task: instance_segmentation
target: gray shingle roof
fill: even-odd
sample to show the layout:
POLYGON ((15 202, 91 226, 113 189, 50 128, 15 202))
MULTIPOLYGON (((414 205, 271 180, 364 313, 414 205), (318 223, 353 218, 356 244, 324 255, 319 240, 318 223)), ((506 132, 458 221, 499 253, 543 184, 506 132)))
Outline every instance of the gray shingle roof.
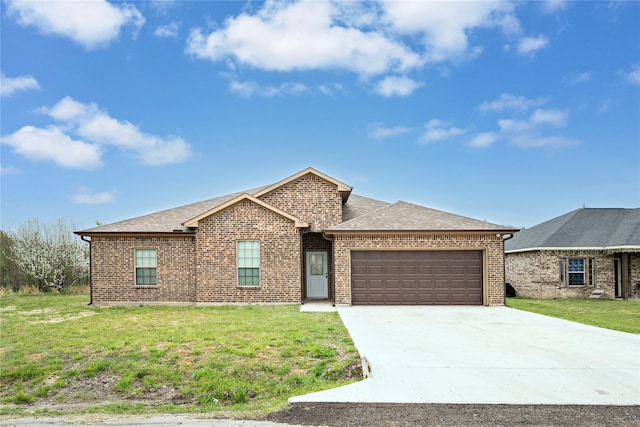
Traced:
POLYGON ((200 214, 216 207, 244 193, 254 193, 263 189, 267 186, 250 190, 231 194, 186 205, 169 209, 100 226, 77 232, 79 234, 104 233, 161 233, 172 232, 176 230, 184 231, 182 223, 200 214))
POLYGON ((331 228, 328 232, 369 231, 478 231, 495 231, 513 230, 507 227, 445 212, 401 201, 392 203, 349 220, 331 228))
POLYGON ((583 248, 606 249, 621 247, 634 247, 640 249, 640 209, 606 208, 581 208, 573 211, 519 232, 511 239, 505 242, 505 251, 514 252, 546 248, 583 248))
MULTIPOLYGON (((378 231, 401 230, 415 231, 438 230, 505 230, 505 227, 404 202, 398 202, 394 204, 357 195, 351 194, 343 205, 343 222, 332 229, 336 231, 378 231)), ((270 185, 169 209, 80 231, 76 234, 86 235, 106 233, 172 233, 177 231, 186 232, 190 230, 182 226, 185 222, 217 207, 244 193, 255 194, 270 187, 270 185)))

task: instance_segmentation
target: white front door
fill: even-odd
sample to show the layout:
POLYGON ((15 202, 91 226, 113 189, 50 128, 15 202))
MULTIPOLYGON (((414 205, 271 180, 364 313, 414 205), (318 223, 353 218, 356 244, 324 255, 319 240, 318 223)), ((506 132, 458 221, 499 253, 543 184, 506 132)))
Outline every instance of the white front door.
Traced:
POLYGON ((307 252, 306 257, 306 270, 307 298, 312 299, 328 299, 328 275, 327 252, 307 252))

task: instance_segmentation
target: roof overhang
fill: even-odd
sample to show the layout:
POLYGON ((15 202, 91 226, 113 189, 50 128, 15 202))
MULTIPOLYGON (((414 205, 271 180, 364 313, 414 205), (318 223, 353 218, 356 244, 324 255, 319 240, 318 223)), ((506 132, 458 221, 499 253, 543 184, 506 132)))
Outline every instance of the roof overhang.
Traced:
POLYGON ((164 232, 144 231, 140 232, 116 231, 108 231, 104 232, 96 231, 95 232, 89 231, 76 231, 73 233, 80 236, 97 237, 105 236, 114 237, 150 237, 159 236, 166 237, 170 236, 174 237, 185 236, 191 236, 195 235, 195 230, 175 230, 171 232, 164 232))
POLYGON ((624 245, 620 246, 592 246, 570 247, 535 247, 509 250, 505 250, 505 254, 514 253, 543 251, 600 251, 609 253, 626 252, 640 252, 640 246, 630 245, 624 245))
POLYGON ((491 234, 501 237, 508 234, 512 234, 520 230, 517 229, 507 229, 485 230, 462 230, 458 229, 448 230, 444 230, 440 229, 436 230, 423 229, 409 230, 330 230, 325 230, 324 234, 332 236, 347 235, 410 235, 423 234, 435 235, 468 234, 487 235, 491 234))
POLYGON ((254 197, 260 197, 273 191, 308 174, 312 174, 328 182, 337 186, 337 188, 341 195, 343 203, 347 200, 352 190, 352 187, 310 167, 295 174, 261 190, 253 194, 254 197))
POLYGON ((240 202, 247 200, 273 212, 294 222, 295 226, 298 228, 303 228, 308 227, 308 223, 275 207, 268 204, 250 194, 244 193, 218 206, 184 222, 183 224, 185 227, 194 228, 198 227, 198 222, 203 219, 208 217, 216 213, 224 210, 240 202))

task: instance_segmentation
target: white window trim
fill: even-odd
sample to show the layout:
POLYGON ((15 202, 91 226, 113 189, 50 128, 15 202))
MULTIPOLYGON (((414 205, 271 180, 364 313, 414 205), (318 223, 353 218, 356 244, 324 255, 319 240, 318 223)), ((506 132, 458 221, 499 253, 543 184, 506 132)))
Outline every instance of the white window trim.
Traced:
POLYGON ((262 283, 262 279, 261 275, 262 271, 261 264, 262 257, 261 250, 261 244, 260 240, 256 239, 238 239, 236 242, 236 286, 239 288, 257 288, 261 287, 262 283), (240 256, 239 258, 240 242, 256 242, 258 245, 258 267, 240 267, 239 264, 240 256), (258 285, 246 285, 240 284, 240 268, 258 268, 258 285))
POLYGON ((133 282, 135 287, 149 287, 153 288, 157 287, 159 282, 158 265, 158 252, 159 252, 157 247, 137 247, 133 249, 133 259, 134 263, 133 276, 133 282), (156 267, 137 267, 137 259, 136 254, 138 250, 151 250, 155 251, 156 259, 156 267), (156 279, 155 284, 137 284, 137 268, 155 268, 156 272, 156 279))

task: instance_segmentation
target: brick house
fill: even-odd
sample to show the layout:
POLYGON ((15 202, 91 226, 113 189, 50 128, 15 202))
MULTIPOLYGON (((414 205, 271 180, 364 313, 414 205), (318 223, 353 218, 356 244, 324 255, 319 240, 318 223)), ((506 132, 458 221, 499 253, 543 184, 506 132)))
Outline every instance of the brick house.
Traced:
POLYGON ((541 298, 587 298, 595 291, 603 291, 602 297, 627 299, 640 296, 640 209, 594 208, 582 208, 521 231, 505 243, 506 263, 506 281, 514 287, 518 296, 541 298))
POLYGON ((141 303, 190 304, 245 303, 300 303, 310 299, 324 299, 340 305, 361 304, 457 304, 500 305, 504 303, 504 236, 509 236, 517 230, 404 202, 388 203, 352 194, 351 187, 311 167, 274 184, 77 232, 90 245, 91 267, 91 302, 98 305, 141 303))

